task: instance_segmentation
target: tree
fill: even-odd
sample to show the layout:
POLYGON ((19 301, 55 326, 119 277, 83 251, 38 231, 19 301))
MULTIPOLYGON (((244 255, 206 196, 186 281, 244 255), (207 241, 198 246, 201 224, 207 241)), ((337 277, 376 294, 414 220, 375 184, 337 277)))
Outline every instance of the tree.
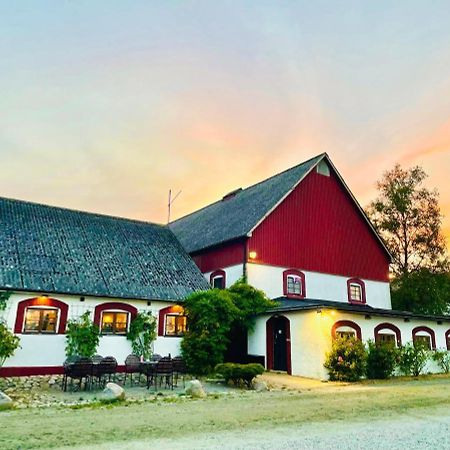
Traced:
POLYGON ((152 344, 156 338, 156 318, 150 314, 152 313, 138 313, 135 318, 131 322, 129 331, 127 334, 127 339, 131 341, 133 353, 138 356, 142 356, 146 360, 150 359, 152 352, 152 344))
MULTIPOLYGON (((20 338, 12 333, 8 328, 6 322, 2 320, 0 315, 0 366, 1 368, 7 358, 11 357, 15 353, 16 349, 20 347, 20 338)), ((4 311, 6 309, 7 303, 11 296, 13 292, 8 291, 4 292, 0 292, 0 311, 4 311)))
POLYGON ((379 197, 369 205, 367 212, 375 227, 386 243, 393 257, 392 268, 396 276, 402 276, 421 269, 428 269, 433 272, 441 272, 448 269, 448 261, 446 257, 446 243, 441 231, 441 222, 442 218, 438 202, 439 195, 436 190, 430 190, 422 185, 427 176, 423 169, 417 166, 407 170, 402 169, 398 163, 393 169, 384 173, 382 179, 376 184, 379 191, 379 197))

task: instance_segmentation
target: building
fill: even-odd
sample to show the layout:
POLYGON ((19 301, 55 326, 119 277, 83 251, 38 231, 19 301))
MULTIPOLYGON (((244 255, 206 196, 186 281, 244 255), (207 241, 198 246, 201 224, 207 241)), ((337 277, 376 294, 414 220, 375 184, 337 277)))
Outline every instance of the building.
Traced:
MULTIPOLYGON (((279 307, 257 318, 256 329, 248 338, 248 354, 264 358, 267 369, 283 370, 293 374, 324 379, 327 375, 323 365, 326 352, 330 349, 333 337, 337 334, 352 334, 365 341, 372 339, 390 340, 396 344, 420 340, 431 348, 450 348, 450 317, 425 316, 392 310, 389 285, 389 266, 391 258, 388 250, 326 153, 322 154, 246 189, 236 189, 214 203, 171 223, 171 228, 186 250, 192 257, 212 287, 221 288, 227 287, 243 276, 248 283, 266 292, 269 297, 279 301, 279 307)), ((430 364, 428 370, 433 371, 437 368, 430 364)))
POLYGON ((4 311, 7 323, 21 339, 21 347, 0 370, 0 375, 13 376, 61 373, 65 355, 65 333, 67 321, 89 311, 102 332, 98 353, 104 356, 113 354, 121 365, 132 348, 125 335, 131 320, 139 311, 148 311, 158 318, 158 337, 154 345, 155 353, 175 355, 179 353, 179 341, 185 327, 185 317, 180 315, 181 307, 174 305, 194 291, 208 288, 208 284, 168 227, 137 221, 52 207, 20 201, 0 198, 0 290, 13 292, 4 311))

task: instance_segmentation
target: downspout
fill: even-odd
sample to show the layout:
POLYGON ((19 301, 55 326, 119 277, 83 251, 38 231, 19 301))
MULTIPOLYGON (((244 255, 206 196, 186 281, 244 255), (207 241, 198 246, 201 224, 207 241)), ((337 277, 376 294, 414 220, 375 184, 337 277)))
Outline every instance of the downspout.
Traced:
POLYGON ((249 239, 250 238, 246 237, 244 242, 243 263, 243 279, 246 284, 247 282, 247 270, 248 250, 248 241, 249 239))

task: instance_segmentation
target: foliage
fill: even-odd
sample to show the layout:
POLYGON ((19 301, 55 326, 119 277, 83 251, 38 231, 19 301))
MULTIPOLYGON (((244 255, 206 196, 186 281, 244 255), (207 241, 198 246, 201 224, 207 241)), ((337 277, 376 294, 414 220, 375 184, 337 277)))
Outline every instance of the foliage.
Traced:
POLYGON ((132 348, 135 355, 142 356, 147 361, 152 355, 152 344, 155 340, 157 335, 156 329, 157 325, 156 320, 150 313, 138 313, 131 323, 129 331, 127 334, 127 339, 131 341, 132 348))
POLYGON ((232 299, 230 293, 226 290, 212 289, 214 290, 196 292, 187 297, 183 304, 184 311, 188 321, 188 328, 181 343, 181 351, 190 372, 194 374, 205 374, 210 372, 217 364, 221 363, 229 341, 229 334, 233 320, 239 316, 239 312, 232 299))
POLYGON ((415 272, 412 272, 396 278, 391 284, 391 291, 392 305, 394 309, 407 310, 417 313, 428 314, 444 314, 448 313, 450 302, 450 274, 446 273, 435 273, 427 269, 421 269, 415 272))
POLYGON ((421 343, 412 344, 407 342, 400 350, 398 361, 398 366, 401 373, 405 375, 409 375, 416 376, 420 375, 426 364, 428 360, 429 356, 429 352, 427 348, 421 343))
POLYGON ((436 361, 439 366, 444 373, 449 373, 450 371, 450 351, 444 350, 436 350, 435 352, 434 350, 432 357, 434 361, 436 361))
POLYGON ((72 356, 91 357, 95 355, 99 342, 100 332, 99 327, 90 320, 90 314, 88 310, 78 319, 70 320, 67 325, 66 338, 66 356, 68 357, 72 356))
POLYGON ((423 169, 417 166, 407 170, 402 169, 398 163, 393 169, 384 173, 382 179, 376 184, 380 195, 369 206, 367 212, 375 227, 385 241, 393 257, 393 263, 392 267, 396 276, 404 275, 423 268, 436 272, 448 269, 445 240, 441 231, 441 222, 442 218, 438 202, 439 195, 436 190, 431 191, 422 185, 427 176, 423 169))
POLYGON ((386 379, 392 376, 396 367, 399 352, 393 343, 385 342, 378 342, 368 341, 367 346, 367 365, 366 370, 367 378, 372 379, 386 379))
POLYGON ((324 367, 328 369, 330 380, 335 381, 356 381, 364 375, 366 366, 367 355, 366 350, 362 342, 358 339, 352 336, 346 337, 337 336, 333 342, 331 351, 326 356, 324 367))
POLYGON ((255 377, 262 374, 265 369, 261 364, 253 363, 249 364, 223 363, 224 364, 219 364, 215 367, 215 371, 221 375, 225 380, 227 382, 232 381, 234 385, 238 386, 240 385, 244 385, 250 388, 255 377))
POLYGON ((12 357, 18 347, 19 348, 20 341, 19 337, 15 336, 7 327, 4 323, 0 322, 0 367, 3 365, 7 358, 12 357))
POLYGON ((6 308, 7 302, 13 293, 10 291, 3 291, 5 292, 0 292, 0 311, 4 311, 6 308))
POLYGON ((229 343, 232 330, 238 328, 246 330, 252 329, 254 325, 254 316, 277 304, 267 298, 263 292, 252 287, 240 280, 228 289, 214 289, 207 291, 192 293, 183 303, 183 307, 188 320, 188 329, 183 338, 181 345, 182 354, 185 359, 189 371, 194 374, 205 374, 211 372, 216 365, 223 362, 225 353, 229 343))

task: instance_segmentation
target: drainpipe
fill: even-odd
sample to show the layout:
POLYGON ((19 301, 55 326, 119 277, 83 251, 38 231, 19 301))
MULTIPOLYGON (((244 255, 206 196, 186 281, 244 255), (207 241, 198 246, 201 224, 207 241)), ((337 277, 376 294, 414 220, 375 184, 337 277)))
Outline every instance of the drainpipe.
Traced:
POLYGON ((244 242, 244 248, 243 267, 243 276, 244 282, 247 282, 247 269, 248 251, 248 237, 247 237, 244 242))

